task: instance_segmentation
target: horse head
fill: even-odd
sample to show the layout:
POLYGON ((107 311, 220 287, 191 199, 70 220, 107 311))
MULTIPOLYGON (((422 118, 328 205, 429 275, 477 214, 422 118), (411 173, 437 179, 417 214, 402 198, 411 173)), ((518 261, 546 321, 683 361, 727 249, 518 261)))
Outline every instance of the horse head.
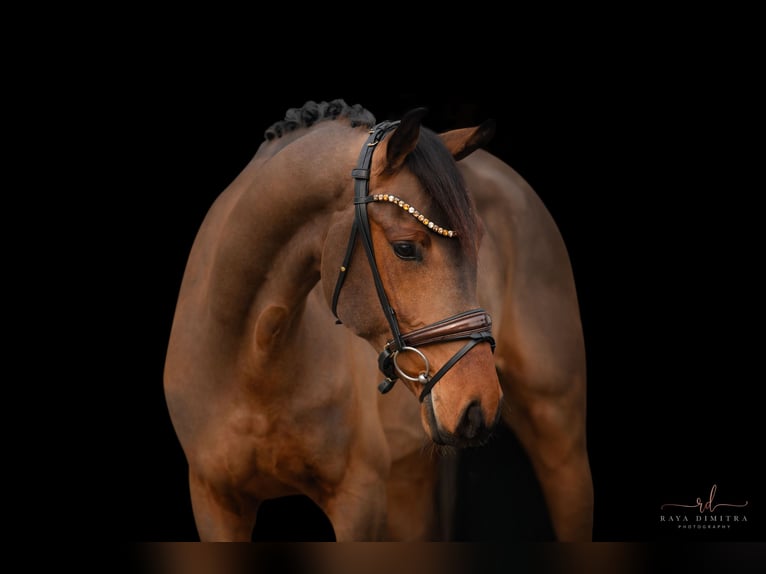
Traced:
POLYGON ((426 110, 418 109, 406 113, 399 122, 384 122, 373 128, 363 145, 353 174, 354 196, 338 214, 338 222, 328 232, 322 257, 322 279, 324 292, 341 322, 380 351, 379 365, 386 378, 379 388, 385 393, 399 380, 421 401, 421 422, 434 443, 458 446, 481 444, 488 436, 499 417, 502 394, 493 357, 494 343, 489 315, 477 306, 477 262, 482 226, 456 162, 485 144, 495 131, 493 122, 438 134, 420 124, 426 110))

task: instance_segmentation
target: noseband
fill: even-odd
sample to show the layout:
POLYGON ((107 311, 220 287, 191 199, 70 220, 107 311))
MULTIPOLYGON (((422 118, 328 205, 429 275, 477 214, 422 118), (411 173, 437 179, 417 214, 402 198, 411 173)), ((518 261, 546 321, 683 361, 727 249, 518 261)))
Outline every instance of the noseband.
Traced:
MULTIPOLYGON (((361 236, 382 310, 388 322, 392 335, 378 359, 379 368, 386 378, 378 386, 380 392, 384 394, 391 390, 399 377, 420 383, 423 387, 419 400, 423 401, 443 375, 480 342, 489 342, 494 353, 495 342, 491 334, 491 317, 482 309, 474 309, 457 314, 406 334, 401 333, 395 311, 391 306, 385 292, 375 258, 366 204, 381 200, 381 196, 369 196, 370 167, 375 146, 400 123, 385 121, 374 126, 360 153, 357 166, 351 173, 355 181, 354 196, 355 216, 344 260, 335 286, 332 303, 332 310, 337 320, 337 306, 339 297, 352 257, 357 235, 361 236), (455 340, 469 340, 464 346, 431 377, 430 365, 426 355, 417 347, 455 340), (401 370, 397 361, 398 356, 406 352, 415 353, 424 362, 424 368, 416 377, 401 370)), ((453 237, 453 232, 442 228, 420 215, 418 219, 432 230, 444 236, 453 237)), ((391 201, 402 207, 402 201, 392 197, 391 201)), ((417 214, 413 207, 405 206, 410 214, 417 214)))

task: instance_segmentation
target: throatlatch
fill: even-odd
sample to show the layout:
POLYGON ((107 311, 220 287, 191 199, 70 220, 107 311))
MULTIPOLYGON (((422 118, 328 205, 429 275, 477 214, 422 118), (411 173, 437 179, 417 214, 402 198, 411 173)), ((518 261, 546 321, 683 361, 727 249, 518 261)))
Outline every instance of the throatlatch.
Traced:
POLYGON ((332 309, 339 325, 341 320, 337 317, 338 298, 347 274, 358 236, 360 237, 366 253, 381 306, 390 328, 392 335, 378 359, 379 368, 386 378, 378 386, 380 392, 384 394, 391 390, 399 378, 419 382, 423 387, 419 400, 423 401, 443 375, 475 346, 483 342, 489 342, 494 353, 495 342, 491 334, 491 317, 482 309, 475 309, 463 312, 403 335, 393 309, 385 292, 375 258, 366 204, 375 201, 389 201, 403 208, 434 232, 449 238, 456 237, 455 233, 435 224, 399 198, 393 196, 369 195, 370 168, 375 147, 385 136, 399 125, 399 121, 383 121, 370 130, 369 136, 361 150, 356 168, 351 171, 355 181, 354 190, 355 215, 346 251, 333 294, 332 309), (465 339, 469 340, 457 353, 434 374, 430 375, 430 364, 426 355, 417 347, 438 343, 465 339), (406 373, 399 366, 397 360, 398 355, 407 352, 416 353, 424 363, 424 368, 415 376, 406 373))

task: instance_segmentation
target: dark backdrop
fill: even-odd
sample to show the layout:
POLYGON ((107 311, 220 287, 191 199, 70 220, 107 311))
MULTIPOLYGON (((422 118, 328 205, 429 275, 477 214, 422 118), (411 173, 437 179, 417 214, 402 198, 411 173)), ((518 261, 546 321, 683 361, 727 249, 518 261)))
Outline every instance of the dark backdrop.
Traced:
MULTIPOLYGON (((596 540, 717 539, 762 539, 764 481, 756 470, 762 426, 755 391, 763 378, 753 368, 760 354, 755 338, 740 321, 760 332, 753 305, 758 291, 754 197, 761 187, 755 173, 761 153, 738 135, 753 123, 754 106, 740 90, 711 93, 703 82, 668 74, 638 82, 633 78, 568 76, 541 84, 512 85, 483 93, 395 89, 318 89, 305 85, 276 93, 266 84, 243 88, 219 80, 211 86, 192 74, 167 79, 159 73, 133 92, 134 100, 109 113, 105 130, 111 133, 103 153, 113 183, 103 188, 104 207, 93 223, 110 253, 94 262, 99 280, 91 287, 101 315, 95 338, 103 342, 101 379, 104 420, 91 433, 109 436, 112 447, 93 446, 91 460, 101 473, 89 479, 100 494, 95 513, 119 530, 119 539, 142 541, 192 540, 196 537, 188 496, 185 462, 168 417, 161 388, 164 353, 186 257, 207 208, 256 151, 266 127, 306 100, 342 99, 368 107, 378 119, 396 119, 413 105, 430 108, 424 123, 437 131, 496 119, 498 132, 488 149, 514 167, 536 190, 558 223, 570 253, 580 300, 588 357, 588 437, 595 488, 595 536, 596 540), (749 525, 731 532, 677 532, 659 525, 660 504, 706 498, 712 484, 718 484, 718 502, 749 501, 749 525)), ((470 451, 460 462, 460 537, 465 540, 550 539, 550 532, 534 479, 513 435, 504 431, 486 448, 470 451)), ((331 535, 321 515, 303 499, 265 505, 255 535, 260 539, 326 539, 331 535)))

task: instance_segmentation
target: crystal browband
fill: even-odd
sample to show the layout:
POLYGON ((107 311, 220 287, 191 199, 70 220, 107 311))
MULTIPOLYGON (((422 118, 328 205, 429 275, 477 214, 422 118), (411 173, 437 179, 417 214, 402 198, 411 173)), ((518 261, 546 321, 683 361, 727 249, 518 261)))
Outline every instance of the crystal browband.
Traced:
POLYGON ((399 206, 406 212, 416 219, 429 229, 443 236, 452 238, 459 234, 455 231, 446 229, 436 224, 431 220, 426 217, 415 208, 398 197, 390 194, 373 194, 373 201, 387 201, 399 206))

